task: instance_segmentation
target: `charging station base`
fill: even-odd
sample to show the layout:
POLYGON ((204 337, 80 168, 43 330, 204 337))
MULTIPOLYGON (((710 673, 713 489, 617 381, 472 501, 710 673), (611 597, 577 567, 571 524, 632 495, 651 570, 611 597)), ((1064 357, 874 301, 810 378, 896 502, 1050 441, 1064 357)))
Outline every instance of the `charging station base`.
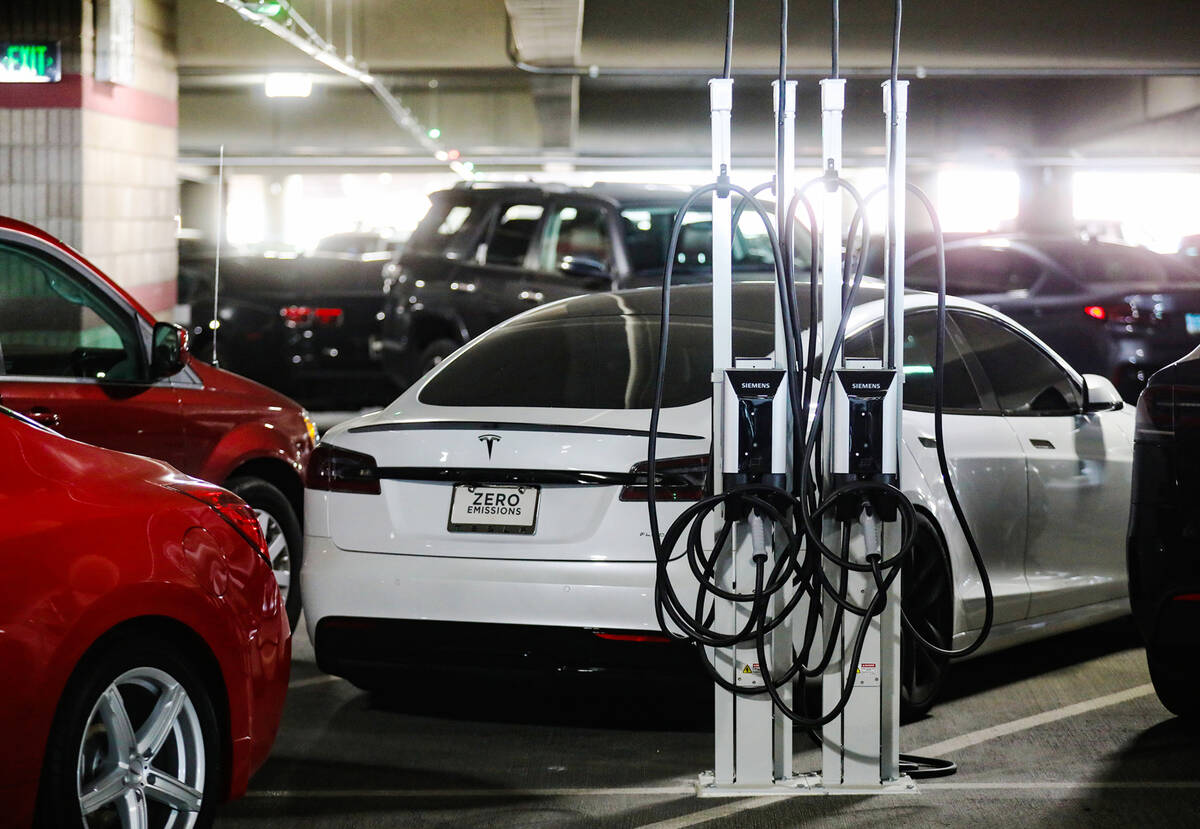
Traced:
POLYGON ((867 785, 825 785, 820 774, 815 772, 800 774, 788 779, 764 785, 752 784, 717 784, 713 772, 704 772, 699 775, 696 784, 697 798, 709 798, 763 796, 799 796, 876 795, 884 794, 911 795, 919 794, 919 790, 914 781, 907 775, 901 775, 899 779, 875 786, 867 785))

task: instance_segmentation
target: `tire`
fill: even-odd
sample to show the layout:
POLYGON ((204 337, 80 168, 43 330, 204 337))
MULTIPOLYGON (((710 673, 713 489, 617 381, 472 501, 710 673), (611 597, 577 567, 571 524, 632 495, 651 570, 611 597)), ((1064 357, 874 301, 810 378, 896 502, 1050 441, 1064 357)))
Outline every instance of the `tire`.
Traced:
MULTIPOLYGON (((935 527, 923 516, 919 516, 916 541, 902 573, 902 604, 906 616, 927 640, 943 648, 950 648, 953 610, 952 577, 948 558, 935 527)), ((944 682, 949 668, 949 658, 928 652, 906 629, 902 628, 900 655, 900 712, 902 722, 910 722, 925 716, 933 706, 944 682)))
POLYGON ((430 371, 459 348, 460 344, 456 341, 448 338, 441 338, 431 342, 423 349, 418 360, 415 380, 419 379, 430 371))
POLYGON ((211 825, 218 802, 222 799, 225 776, 222 738, 209 688, 178 647, 166 641, 138 635, 114 641, 95 654, 85 656, 67 684, 53 722, 42 771, 35 825, 39 827, 105 827, 122 825, 121 811, 148 818, 140 824, 155 829, 169 825, 176 829, 202 829, 211 825), (174 700, 171 710, 163 711, 159 706, 166 697, 174 700), (130 737, 121 737, 120 722, 126 723, 130 737))
POLYGON ((295 630, 302 607, 300 576, 303 560, 303 537, 299 520, 292 505, 279 489, 264 480, 254 477, 241 477, 228 480, 226 487, 246 501, 255 511, 267 542, 272 567, 278 580, 290 627, 295 630))
POLYGON ((1200 672, 1193 666, 1194 662, 1187 650, 1178 648, 1171 649, 1147 646, 1147 662, 1153 686, 1160 701, 1169 711, 1179 717, 1191 720, 1200 717, 1200 695, 1197 684, 1200 679, 1200 672))

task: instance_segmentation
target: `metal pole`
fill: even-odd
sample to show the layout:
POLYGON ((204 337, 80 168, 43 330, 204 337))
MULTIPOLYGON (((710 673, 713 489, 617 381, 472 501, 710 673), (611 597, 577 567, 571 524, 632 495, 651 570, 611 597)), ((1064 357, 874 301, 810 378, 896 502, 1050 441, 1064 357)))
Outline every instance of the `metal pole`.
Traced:
MULTIPOLYGON (((713 487, 715 495, 723 491, 724 371, 732 365, 732 324, 731 199, 714 193, 712 200, 712 261, 713 269, 712 292, 712 383, 713 487)), ((731 119, 733 88, 733 79, 713 79, 709 81, 712 141, 712 171, 715 178, 729 174, 731 165, 731 119)), ((718 785, 734 783, 735 702, 733 695, 719 691, 715 695, 715 781, 718 785)), ((709 654, 719 672, 732 683, 735 679, 732 649, 710 649, 709 654)), ((722 629, 734 629, 734 610, 731 602, 716 601, 717 623, 722 629)), ((723 517, 722 510, 710 523, 710 531, 723 517)), ((731 567, 722 575, 728 582, 733 580, 731 567)), ((707 534, 715 538, 715 531, 707 534)))
MULTIPOLYGON (((893 114, 891 80, 883 84, 883 106, 888 125, 886 132, 887 162, 890 171, 888 197, 889 220, 886 239, 885 278, 890 289, 888 294, 889 304, 885 318, 885 332, 891 344, 891 353, 897 375, 890 398, 891 411, 886 412, 887 419, 894 425, 895 437, 893 447, 884 458, 884 473, 895 472, 897 488, 901 486, 899 474, 903 451, 904 304, 905 276, 906 132, 908 81, 898 81, 894 92, 896 104, 893 114)), ((897 578, 890 589, 884 612, 880 615, 880 664, 887 667, 882 676, 880 722, 880 776, 885 781, 899 780, 899 718, 900 626, 901 581, 897 578)), ((898 533, 892 530, 893 544, 898 543, 898 533)))
POLYGON ((218 185, 216 215, 216 244, 214 266, 213 295, 213 313, 209 325, 212 335, 212 363, 213 367, 219 367, 219 362, 217 348, 217 335, 220 324, 219 313, 219 292, 220 264, 224 224, 225 224, 223 183, 224 145, 219 147, 218 174, 218 185))
MULTIPOLYGON (((832 186, 827 189, 822 208, 821 239, 821 340, 822 366, 829 361, 842 312, 842 200, 840 188, 832 186)), ((830 176, 840 176, 842 163, 842 118, 845 100, 845 79, 825 79, 820 82, 822 110, 822 152, 824 172, 830 176)), ((825 786, 842 783, 843 717, 839 717, 823 728, 822 775, 825 786)), ((828 491, 831 479, 833 448, 836 440, 848 441, 847 436, 834 436, 838 395, 830 394, 824 412, 816 415, 824 419, 821 479, 828 491)), ((844 671, 840 641, 833 644, 835 651, 823 676, 823 707, 829 709, 841 695, 844 671)), ((825 539, 834 539, 837 526, 831 518, 823 523, 825 539)), ((833 619, 836 609, 832 600, 826 596, 823 619, 833 619)), ((840 576, 836 568, 826 562, 827 574, 835 585, 840 576)))
MULTIPOLYGON (((792 232, 787 225, 785 212, 792 195, 795 164, 795 145, 794 130, 797 81, 787 81, 784 87, 783 108, 781 113, 779 80, 772 83, 776 130, 775 213, 781 248, 786 255, 790 247, 785 234, 792 232)), ((793 776, 793 746, 791 721, 779 714, 773 724, 774 780, 786 780, 793 776)), ((771 634, 772 675, 779 676, 792 662, 793 622, 789 619, 771 634)), ((773 418, 773 446, 786 447, 784 466, 772 472, 789 472, 792 450, 791 405, 784 405, 784 416, 773 418)), ((791 325, 791 319, 785 321, 780 295, 775 292, 775 323, 774 366, 786 369, 785 325, 791 325)), ((792 595, 790 588, 777 594, 772 603, 772 614, 780 613, 792 595)), ((789 707, 794 703, 791 683, 778 690, 782 699, 789 707)), ((798 607, 792 614, 792 619, 803 619, 804 615, 798 607)), ((785 261, 786 272, 791 275, 794 262, 785 261)), ((751 221, 757 221, 757 217, 750 216, 751 221)))

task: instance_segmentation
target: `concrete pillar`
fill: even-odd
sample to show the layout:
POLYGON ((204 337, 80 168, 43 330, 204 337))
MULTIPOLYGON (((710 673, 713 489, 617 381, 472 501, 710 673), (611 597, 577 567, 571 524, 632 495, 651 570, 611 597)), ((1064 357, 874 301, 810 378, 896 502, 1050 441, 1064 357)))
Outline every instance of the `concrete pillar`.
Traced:
POLYGON ((59 41, 62 53, 62 77, 58 83, 0 83, 0 213, 38 225, 75 247, 155 313, 166 315, 175 304, 177 259, 175 234, 178 197, 176 177, 178 108, 175 39, 175 5, 173 0, 9 0, 0 14, 0 40, 59 41))
POLYGON ((1074 233, 1072 174, 1071 168, 1061 167, 1038 166, 1022 168, 1019 172, 1020 178, 1020 198, 1016 227, 1018 231, 1040 234, 1074 233))

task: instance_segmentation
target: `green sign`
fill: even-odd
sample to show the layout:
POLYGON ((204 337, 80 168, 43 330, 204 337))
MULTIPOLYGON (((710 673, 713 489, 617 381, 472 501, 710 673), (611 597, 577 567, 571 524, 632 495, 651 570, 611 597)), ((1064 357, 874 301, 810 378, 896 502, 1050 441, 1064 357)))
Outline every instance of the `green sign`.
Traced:
POLYGON ((57 82, 61 80, 61 55, 59 42, 0 42, 0 82, 17 83, 57 82))

